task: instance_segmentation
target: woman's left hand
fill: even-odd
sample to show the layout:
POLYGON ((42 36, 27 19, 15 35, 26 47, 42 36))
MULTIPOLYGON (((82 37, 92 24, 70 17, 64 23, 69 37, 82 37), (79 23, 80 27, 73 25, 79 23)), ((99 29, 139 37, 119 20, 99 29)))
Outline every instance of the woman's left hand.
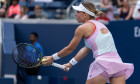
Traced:
POLYGON ((64 63, 65 68, 61 70, 67 71, 68 72, 71 67, 72 69, 72 65, 69 63, 65 64, 64 63))
POLYGON ((51 64, 54 60, 52 56, 46 56, 42 58, 47 60, 43 60, 42 63, 44 66, 48 66, 51 65, 51 64))

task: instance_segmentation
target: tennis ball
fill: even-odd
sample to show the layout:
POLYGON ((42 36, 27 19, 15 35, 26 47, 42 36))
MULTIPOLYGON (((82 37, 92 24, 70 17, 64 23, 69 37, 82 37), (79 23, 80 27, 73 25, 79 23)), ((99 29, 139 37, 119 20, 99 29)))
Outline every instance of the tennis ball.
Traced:
POLYGON ((42 60, 42 63, 46 63, 44 62, 43 62, 44 60, 45 62, 46 58, 43 58, 42 60))

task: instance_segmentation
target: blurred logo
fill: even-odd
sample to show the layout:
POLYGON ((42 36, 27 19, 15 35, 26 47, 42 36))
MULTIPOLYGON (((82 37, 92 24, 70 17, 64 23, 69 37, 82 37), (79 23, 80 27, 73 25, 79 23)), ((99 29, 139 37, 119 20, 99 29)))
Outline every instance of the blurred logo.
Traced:
POLYGON ((140 38, 140 27, 136 26, 135 28, 134 26, 134 37, 138 38, 139 36, 140 38))

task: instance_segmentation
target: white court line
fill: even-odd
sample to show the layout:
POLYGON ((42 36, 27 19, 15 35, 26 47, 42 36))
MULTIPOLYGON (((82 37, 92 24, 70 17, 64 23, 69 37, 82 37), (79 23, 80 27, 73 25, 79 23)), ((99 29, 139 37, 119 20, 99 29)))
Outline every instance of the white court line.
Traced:
POLYGON ((14 79, 14 84, 18 83, 17 82, 16 75, 10 74, 6 74, 5 73, 4 78, 10 78, 14 79))

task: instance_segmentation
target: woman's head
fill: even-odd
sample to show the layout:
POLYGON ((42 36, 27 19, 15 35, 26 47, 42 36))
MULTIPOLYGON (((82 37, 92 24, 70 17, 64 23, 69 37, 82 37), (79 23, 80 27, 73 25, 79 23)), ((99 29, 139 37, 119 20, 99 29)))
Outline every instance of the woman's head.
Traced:
POLYGON ((34 10, 35 14, 40 15, 40 14, 42 10, 43 9, 39 6, 41 5, 35 5, 35 6, 34 10))
POLYGON ((26 7, 25 6, 21 6, 20 9, 20 14, 26 14, 26 7))
POLYGON ((129 1, 127 0, 123 0, 123 6, 128 7, 129 5, 129 1))
POLYGON ((12 2, 12 6, 13 4, 14 6, 18 4, 19 0, 13 0, 12 2))
POLYGON ((77 12, 76 15, 75 15, 79 23, 80 22, 85 22, 90 19, 94 19, 96 15, 97 16, 103 15, 102 14, 102 12, 97 9, 96 8, 92 3, 88 2, 81 2, 83 3, 78 6, 73 6, 74 9, 78 11, 77 12))
POLYGON ((110 3, 109 0, 102 0, 102 2, 104 5, 108 5, 110 3))

